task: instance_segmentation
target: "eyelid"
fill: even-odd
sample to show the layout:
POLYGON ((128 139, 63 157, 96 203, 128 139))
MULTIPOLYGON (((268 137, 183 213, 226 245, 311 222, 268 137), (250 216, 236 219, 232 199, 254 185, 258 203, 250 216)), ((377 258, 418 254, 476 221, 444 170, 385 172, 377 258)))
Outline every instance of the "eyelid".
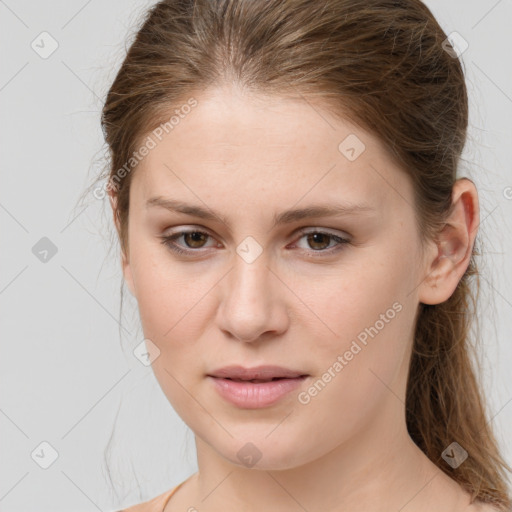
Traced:
POLYGON ((316 226, 306 226, 301 228, 300 228, 294 232, 294 236, 306 234, 318 233, 331 235, 331 236, 345 239, 350 240, 351 236, 346 232, 329 228, 320 227, 316 226))
POLYGON ((201 226, 196 226, 192 225, 185 228, 180 227, 174 231, 167 232, 169 233, 163 236, 170 237, 175 235, 177 236, 186 234, 191 233, 200 233, 206 235, 211 238, 216 239, 217 237, 212 234, 209 230, 201 226))

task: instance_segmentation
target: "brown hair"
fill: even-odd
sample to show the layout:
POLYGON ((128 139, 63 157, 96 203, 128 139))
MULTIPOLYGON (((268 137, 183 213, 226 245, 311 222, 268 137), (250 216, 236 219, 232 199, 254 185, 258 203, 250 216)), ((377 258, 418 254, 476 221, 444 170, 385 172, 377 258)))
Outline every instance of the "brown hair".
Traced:
MULTIPOLYGON (((108 93, 102 113, 102 126, 110 155, 108 176, 110 192, 116 203, 115 215, 122 249, 127 254, 127 230, 130 184, 137 165, 126 166, 148 132, 169 120, 170 112, 198 92, 230 81, 250 91, 279 96, 300 96, 310 99, 317 98, 334 113, 370 131, 384 142, 394 160, 412 177, 415 193, 415 211, 422 240, 434 239, 450 210, 452 190, 465 141, 468 121, 468 98, 461 61, 446 49, 446 35, 428 8, 417 0, 162 0, 149 10, 108 93)), ((436 465, 467 490, 474 499, 492 503, 503 511, 512 506, 504 470, 512 471, 500 455, 485 409, 476 372, 471 362, 470 325, 476 318, 476 297, 470 286, 473 277, 479 291, 479 278, 475 263, 476 247, 467 270, 450 299, 438 305, 420 305, 407 385, 406 422, 411 438, 436 465), (441 454, 454 440, 468 452, 468 458, 455 470, 442 459, 441 454)))

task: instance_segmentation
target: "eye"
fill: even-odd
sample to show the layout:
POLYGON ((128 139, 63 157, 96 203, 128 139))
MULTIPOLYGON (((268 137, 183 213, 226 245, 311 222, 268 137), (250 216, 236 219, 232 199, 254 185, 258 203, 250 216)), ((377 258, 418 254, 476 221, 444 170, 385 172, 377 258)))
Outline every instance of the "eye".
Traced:
POLYGON ((350 243, 349 239, 327 232, 322 231, 315 229, 316 230, 306 231, 302 230, 298 233, 302 235, 299 239, 305 238, 307 245, 313 249, 312 251, 305 250, 313 254, 310 256, 317 257, 327 256, 342 250, 344 245, 350 243), (335 245, 330 245, 332 241, 335 245))
MULTIPOLYGON (((190 230, 186 231, 180 231, 173 234, 160 237, 163 244, 176 254, 183 255, 190 255, 201 251, 195 250, 204 248, 208 238, 213 238, 210 234, 204 231, 196 230, 190 230), (185 248, 175 242, 182 237, 185 244, 185 248)), ((320 254, 310 254, 314 257, 329 255, 334 253, 342 249, 344 245, 350 243, 349 239, 335 235, 331 233, 317 230, 307 231, 302 230, 298 233, 302 235, 299 239, 305 238, 307 243, 313 250, 301 248, 302 251, 320 254), (334 241, 334 246, 330 244, 334 241)))
POLYGON ((195 230, 191 230, 189 231, 181 231, 171 235, 161 237, 162 239, 162 243, 174 252, 178 254, 189 254, 198 251, 188 250, 202 248, 205 240, 211 235, 203 231, 195 230), (183 249, 174 241, 184 236, 184 240, 188 249, 183 249))

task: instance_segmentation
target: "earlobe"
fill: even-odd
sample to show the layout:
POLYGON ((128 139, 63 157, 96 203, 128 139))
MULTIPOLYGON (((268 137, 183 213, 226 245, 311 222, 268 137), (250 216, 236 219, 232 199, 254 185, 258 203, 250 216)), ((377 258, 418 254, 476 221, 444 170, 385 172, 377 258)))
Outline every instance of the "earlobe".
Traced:
POLYGON ((438 304, 448 300, 453 293, 469 265, 479 222, 479 214, 478 195, 475 185, 468 179, 464 178, 456 181, 452 191, 452 209, 442 229, 436 239, 432 255, 425 270, 426 276, 420 286, 419 291, 419 301, 425 304, 438 304))

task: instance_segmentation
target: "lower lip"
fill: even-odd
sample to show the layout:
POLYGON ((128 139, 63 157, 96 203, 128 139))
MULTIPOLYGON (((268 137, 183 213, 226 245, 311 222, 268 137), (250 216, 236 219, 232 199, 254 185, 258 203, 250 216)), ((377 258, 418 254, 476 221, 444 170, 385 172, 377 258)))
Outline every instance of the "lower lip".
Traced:
POLYGON ((220 395, 226 400, 232 404, 241 408, 252 409, 267 407, 274 404, 286 395, 300 386, 307 376, 295 378, 283 379, 261 383, 256 383, 235 381, 227 379, 208 376, 213 382, 220 395))

